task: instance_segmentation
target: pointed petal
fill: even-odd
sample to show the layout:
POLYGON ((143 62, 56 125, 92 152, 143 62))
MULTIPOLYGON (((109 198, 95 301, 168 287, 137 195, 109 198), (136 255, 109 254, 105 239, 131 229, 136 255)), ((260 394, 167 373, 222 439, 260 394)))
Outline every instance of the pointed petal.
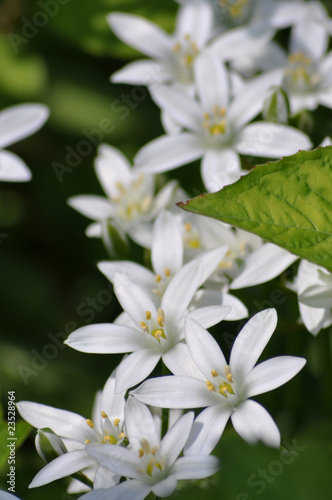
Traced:
POLYGON ((306 134, 292 127, 284 125, 265 122, 255 122, 245 127, 239 134, 236 143, 236 148, 239 153, 244 154, 274 158, 278 158, 284 156, 295 154, 298 150, 306 150, 312 148, 312 143, 306 134))
POLYGON ((162 58, 168 55, 171 51, 171 44, 170 37, 158 26, 145 18, 130 14, 112 13, 106 18, 111 28, 118 37, 128 45, 134 47, 139 51, 153 58, 162 58))
POLYGON ((102 234, 102 227, 101 223, 97 222, 88 225, 85 231, 86 236, 90 237, 94 237, 101 238, 102 234))
POLYGON ((140 479, 142 476, 138 470, 141 466, 139 457, 124 447, 108 444, 106 445, 87 445, 86 450, 91 457, 98 463, 110 471, 129 478, 140 479))
POLYGON ((128 314, 138 327, 140 327, 140 322, 145 321, 146 311, 150 311, 153 316, 157 317, 157 311, 151 299, 144 291, 144 290, 129 280, 129 279, 124 273, 115 273, 113 282, 114 286, 114 291, 123 309, 128 314))
POLYGON ((225 255, 228 249, 228 245, 224 245, 209 251, 203 252, 199 255, 199 260, 203 265, 200 286, 204 284, 205 282, 211 275, 216 269, 218 265, 225 255))
POLYGON ((98 466, 94 476, 92 480, 93 480, 93 486, 95 490, 103 488, 103 489, 110 488, 114 486, 120 482, 121 476, 117 474, 113 473, 101 466, 98 466))
POLYGON ((203 154, 203 149, 198 138, 194 135, 189 133, 182 133, 178 135, 164 135, 152 141, 139 150, 135 158, 135 164, 138 170, 151 173, 158 173, 168 171, 180 166, 190 163, 200 158, 203 154))
POLYGON ((219 323, 223 320, 229 315, 231 311, 231 307, 215 306, 209 306, 196 309, 187 315, 185 321, 190 318, 196 321, 200 325, 204 328, 209 328, 219 323))
POLYGON ((120 182, 126 184, 130 181, 133 175, 131 171, 131 167, 126 157, 117 149, 106 144, 103 144, 98 147, 98 155, 95 161, 95 171, 100 183, 108 197, 114 197, 118 196, 117 182, 120 182))
POLYGON ((166 81, 171 80, 171 75, 167 74, 166 67, 157 61, 145 60, 138 60, 125 65, 125 66, 111 75, 111 82, 116 83, 124 83, 134 85, 152 85, 166 81))
POLYGON ((118 367, 116 373, 116 392, 120 392, 125 391, 141 382, 149 376, 157 364, 161 356, 161 354, 150 349, 141 349, 124 358, 118 367))
MULTIPOLYGON (((203 113, 211 113, 216 105, 219 108, 227 108, 229 97, 229 76, 225 66, 217 56, 212 53, 205 53, 197 59, 194 67, 195 79, 198 95, 203 107, 203 113)), ((203 118, 201 115, 201 122, 203 118)))
POLYGON ((236 338, 230 356, 230 367, 235 380, 238 380, 240 384, 252 369, 257 361, 263 350, 270 339, 277 325, 277 315, 276 310, 271 308, 262 311, 253 316, 242 329, 236 338))
POLYGON ((110 493, 110 489, 97 489, 86 494, 81 497, 80 496, 81 500, 110 500, 110 494, 112 495, 112 500, 144 500, 147 496, 151 490, 151 487, 137 480, 126 480, 120 484, 113 486, 110 493))
POLYGON ((8 182, 26 182, 32 179, 32 175, 30 171, 24 161, 19 158, 18 156, 11 152, 7 151, 0 151, 0 180, 8 182))
POLYGON ((280 433, 274 421, 268 412, 260 405, 256 402, 251 400, 246 400, 237 407, 235 412, 232 413, 231 418, 234 427, 237 433, 246 441, 251 444, 255 444, 257 441, 261 441, 268 446, 278 448, 280 445, 280 433))
POLYGON ((151 487, 152 491, 157 497, 161 497, 161 498, 170 496, 174 491, 177 485, 177 479, 173 476, 169 476, 167 477, 161 481, 155 484, 151 487))
POLYGON ((199 48, 203 48, 206 43, 212 35, 212 29, 214 17, 213 10, 209 4, 205 2, 198 2, 196 3, 187 3, 178 11, 176 23, 176 30, 177 38, 184 38, 189 34, 199 48))
MULTIPOLYGON (((233 321, 244 318, 248 316, 248 311, 244 304, 237 298, 227 293, 216 290, 205 289, 197 291, 192 302, 190 306, 196 309, 207 307, 209 305, 219 305, 225 307, 229 307, 232 309, 229 313, 224 319, 227 321, 233 321)), ((208 327, 200 323, 206 328, 208 327)))
POLYGON ((187 376, 199 379, 204 379, 204 377, 200 371, 190 355, 187 344, 180 342, 172 348, 163 354, 162 358, 164 363, 167 367, 174 375, 183 376, 187 376))
POLYGON ((168 431, 162 440, 160 444, 160 452, 161 456, 167 457, 167 467, 171 466, 179 456, 185 445, 190 433, 194 417, 194 412, 188 412, 179 419, 168 431))
POLYGON ((125 326, 113 324, 98 324, 94 325, 87 325, 76 330, 63 342, 68 346, 81 352, 106 354, 111 353, 124 353, 138 350, 146 346, 145 339, 141 332, 132 328, 125 326))
POLYGON ((179 458, 174 465, 171 471, 174 476, 179 479, 198 479, 208 477, 216 473, 219 469, 219 461, 217 457, 211 456, 187 456, 179 458))
POLYGON ((41 486, 58 479, 69 476, 74 473, 79 471, 94 464, 94 459, 89 456, 85 450, 78 450, 63 454, 53 460, 37 473, 33 480, 28 487, 32 488, 41 486))
POLYGON ((325 322, 329 312, 325 309, 321 308, 314 308, 306 306, 299 302, 299 308, 302 320, 304 324, 308 331, 314 335, 317 335, 322 328, 325 322))
POLYGON ((314 308, 326 308, 330 309, 332 306, 332 287, 325 284, 315 284, 317 285, 312 285, 305 289, 298 297, 299 302, 307 306, 314 308))
POLYGON ((292 356, 279 356, 265 361, 257 365, 253 369, 248 375, 242 389, 248 398, 271 391, 284 384, 294 377, 303 367, 306 363, 306 359, 292 356))
POLYGON ((154 199, 150 215, 151 217, 155 217, 161 210, 165 209, 174 203, 174 199, 178 188, 178 181, 170 181, 158 192, 154 199))
MULTIPOLYGON (((115 393, 115 378, 112 374, 108 379, 104 386, 102 393, 100 404, 100 411, 105 411, 111 420, 114 420, 119 417, 122 421, 121 425, 122 425, 124 416, 125 396, 124 392, 115 393)), ((100 416, 100 412, 98 416, 100 416)))
POLYGON ((206 188, 210 192, 216 192, 226 185, 231 184, 247 173, 247 172, 241 170, 240 159, 237 152, 228 148, 219 150, 211 149, 206 151, 203 157, 201 168, 201 173, 203 182, 206 188))
POLYGON ((126 428, 130 444, 136 454, 142 446, 141 442, 144 438, 150 444, 151 448, 159 447, 159 439, 157 435, 152 415, 148 407, 133 397, 129 397, 125 409, 125 414, 126 428))
POLYGON ((107 199, 100 196, 90 195, 81 195, 72 197, 67 200, 67 204, 85 216, 94 220, 100 220, 110 218, 115 215, 115 210, 107 199))
POLYGON ((49 114, 49 111, 47 107, 41 104, 21 104, 6 109, 0 112, 0 149, 4 148, 21 140, 33 134, 42 127, 48 118, 49 114))
POLYGON ((150 379, 145 382, 138 388, 131 392, 138 400, 147 404, 163 408, 176 408, 185 409, 198 408, 217 404, 218 400, 213 394, 207 390, 205 382, 191 377, 166 376, 150 379))
POLYGON ((240 268, 238 276, 233 280, 230 286, 230 289, 236 289, 248 287, 267 282, 280 274, 299 258, 295 255, 282 248, 270 243, 266 243, 250 254, 240 268))
POLYGON ((52 429, 54 433, 62 437, 83 442, 87 439, 93 441, 96 439, 97 435, 96 431, 90 428, 85 418, 77 414, 64 410, 45 405, 27 401, 19 401, 16 406, 23 419, 38 429, 48 427, 52 429))
POLYGON ((140 222, 138 221, 128 229, 128 234, 132 240, 140 246, 144 248, 150 249, 152 245, 152 222, 140 222))
POLYGON ((200 325, 194 320, 188 317, 185 322, 185 330, 186 340, 191 356, 198 367, 207 380, 211 380, 211 371, 214 370, 220 373, 227 364, 224 356, 218 344, 212 336, 200 325))
POLYGON ((328 47, 329 35, 324 25, 317 22, 312 22, 312 19, 307 19, 302 22, 297 24, 292 28, 290 42, 290 52, 294 53, 298 53, 298 52, 306 54, 316 61, 322 58, 328 47))
POLYGON ((217 406, 212 406, 202 411, 194 421, 190 435, 185 447, 184 452, 184 456, 201 455, 209 455, 218 443, 223 433, 228 420, 232 412, 232 408, 215 405, 217 406))
POLYGON ((115 273, 120 272, 124 274, 132 281, 138 285, 149 289, 153 288, 155 284, 155 275, 147 268, 132 261, 102 261, 97 264, 98 269, 102 272, 111 283, 113 283, 115 273))
POLYGON ((183 242, 180 228, 174 216, 169 212, 164 211, 159 215, 154 224, 153 233, 153 239, 151 255, 151 259, 153 268, 156 273, 162 275, 166 267, 170 270, 171 276, 181 269, 183 258, 183 242))

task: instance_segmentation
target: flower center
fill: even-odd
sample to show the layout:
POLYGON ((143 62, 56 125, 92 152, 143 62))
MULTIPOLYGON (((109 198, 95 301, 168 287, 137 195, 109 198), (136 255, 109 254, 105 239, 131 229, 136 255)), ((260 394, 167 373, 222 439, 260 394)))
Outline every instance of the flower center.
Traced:
POLYGON ((163 458, 158 457, 158 446, 151 447, 148 441, 144 438, 140 440, 141 447, 138 451, 138 457, 143 460, 144 460, 145 464, 143 470, 148 474, 151 478, 155 469, 163 473, 167 461, 163 458))
MULTIPOLYGON (((121 441, 125 438, 125 434, 121 430, 123 424, 120 425, 122 419, 117 418, 112 422, 108 416, 105 411, 101 411, 101 420, 102 438, 100 442, 103 444, 116 444, 121 441)), ((94 428, 94 424, 91 419, 87 419, 86 422, 88 426, 92 429, 94 428)), ((89 444, 90 440, 88 439, 84 441, 84 444, 89 444)))
POLYGON ((199 50, 196 43, 189 34, 186 34, 182 42, 177 42, 173 47, 172 51, 177 57, 177 59, 180 65, 186 68, 191 68, 195 59, 199 55, 199 50))
POLYGON ((190 222, 186 222, 183 227, 184 227, 184 232, 183 239, 184 245, 192 249, 199 249, 201 246, 201 242, 199 232, 196 228, 194 228, 190 222))
POLYGON ((144 181, 147 179, 142 173, 134 180, 127 185, 125 185, 120 181, 115 183, 118 195, 111 198, 111 202, 117 204, 117 212, 121 219, 127 222, 132 220, 145 213, 150 209, 152 201, 152 197, 148 190, 148 183, 144 181))
POLYGON ((171 275, 169 268, 164 267, 164 272, 164 276, 163 276, 159 274, 156 275, 156 288, 151 289, 157 296, 162 297, 168 285, 172 278, 171 275))
POLYGON ((158 315, 157 320, 153 319, 150 311, 146 311, 145 321, 140 321, 140 325, 144 333, 148 334, 155 338, 160 344, 162 338, 167 339, 164 329, 165 325, 165 314, 163 309, 158 309, 158 315))
POLYGON ((297 52, 289 55, 288 64, 285 70, 285 84, 287 88, 299 92, 303 92, 315 88, 318 84, 320 79, 318 74, 315 70, 314 65, 310 57, 301 52, 297 52))
POLYGON ((219 0, 220 7, 229 14, 229 16, 236 19, 243 16, 245 13, 246 8, 248 3, 248 0, 219 0))
POLYGON ((219 107, 215 105, 212 113, 204 113, 203 128, 212 136, 217 136, 224 135, 226 131, 227 120, 226 119, 226 109, 223 107, 219 107))
POLYGON ((215 369, 211 370, 212 379, 207 381, 206 380, 206 384, 208 391, 212 391, 220 394, 227 399, 231 395, 235 395, 234 389, 232 384, 234 383, 231 372, 230 368, 227 364, 224 368, 224 375, 219 375, 215 369))

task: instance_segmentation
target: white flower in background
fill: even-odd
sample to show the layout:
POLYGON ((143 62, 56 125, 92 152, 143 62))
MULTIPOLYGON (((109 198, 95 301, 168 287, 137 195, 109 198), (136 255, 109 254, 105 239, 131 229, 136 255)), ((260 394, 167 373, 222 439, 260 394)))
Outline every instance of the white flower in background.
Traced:
POLYGON ((202 157, 201 172, 204 184, 209 191, 216 191, 225 185, 235 181, 247 171, 242 171, 239 154, 277 158, 295 153, 300 149, 308 149, 312 146, 309 138, 297 129, 284 125, 265 122, 257 122, 247 125, 261 110, 268 88, 275 80, 274 72, 255 78, 249 83, 232 99, 230 93, 228 72, 223 64, 216 58, 212 56, 198 59, 195 65, 195 79, 199 100, 195 100, 179 88, 160 86, 153 89, 152 94, 156 102, 171 118, 186 130, 182 133, 162 136, 149 143, 138 152, 134 161, 137 171, 148 173, 164 172, 189 163, 202 157))
MULTIPOLYGON (((116 371, 116 391, 122 391, 132 387, 148 377, 161 358, 170 371, 177 359, 189 359, 189 353, 184 341, 184 319, 187 314, 187 308, 201 282, 202 270, 202 264, 198 261, 193 261, 184 266, 172 279, 164 292, 160 305, 158 309, 144 289, 131 282, 125 274, 115 273, 113 279, 114 291, 124 311, 130 318, 130 326, 125 320, 125 324, 100 324, 84 326, 73 332, 64 343, 82 352, 97 353, 133 353, 123 359, 116 371)), ((194 318, 201 324, 207 327, 217 324, 230 312, 230 307, 210 306, 194 310, 189 315, 194 318)))
POLYGON ((29 181, 32 176, 30 171, 25 163, 18 156, 11 152, 2 150, 5 148, 33 134, 43 126, 49 115, 49 111, 47 107, 41 104, 21 104, 6 109, 0 112, 0 181, 21 182, 29 181))
POLYGON ((0 490, 0 500, 20 500, 19 497, 16 496, 6 491, 2 490, 0 490))
POLYGON ((192 319, 187 319, 185 325, 186 340, 190 354, 196 366, 196 374, 191 363, 182 362, 172 371, 175 375, 148 380, 132 393, 137 399, 148 404, 173 408, 190 408, 207 407, 196 419, 186 449, 188 453, 195 454, 195 450, 199 449, 201 453, 210 453, 217 444, 229 418, 238 434, 249 443, 254 443, 260 440, 270 446, 278 447, 280 443, 280 433, 273 419, 262 406, 249 398, 272 390, 284 384, 298 373, 306 362, 303 358, 288 356, 275 357, 254 366, 272 335, 277 323, 277 315, 275 309, 268 309, 258 313, 248 321, 236 338, 231 351, 229 363, 227 363, 217 342, 205 329, 192 319))
POLYGON ((129 398, 126 404, 125 411, 126 427, 130 445, 126 448, 112 446, 100 447, 89 445, 87 448, 92 457, 108 470, 127 478, 127 480, 107 490, 95 490, 80 498, 87 500, 105 500, 109 498, 116 500, 128 499, 135 500, 143 500, 151 492, 160 497, 170 496, 176 488, 178 480, 207 478, 217 472, 219 468, 219 460, 213 456, 200 455, 179 457, 189 436, 193 424, 194 412, 189 412, 178 419, 160 441, 154 425, 154 421, 150 412, 147 407, 133 398, 129 398))
POLYGON ((154 176, 141 174, 133 170, 128 161, 119 150, 104 144, 99 147, 95 165, 96 175, 108 198, 94 195, 83 195, 71 197, 67 202, 70 206, 90 219, 98 221, 88 226, 86 232, 89 237, 101 237, 103 229, 103 222, 110 221, 124 238, 127 233, 132 240, 143 246, 150 246, 151 242, 152 221, 160 211, 171 202, 176 185, 175 181, 170 182, 160 190, 154 198, 155 184, 154 176))
POLYGON ((301 260, 295 281, 288 286, 298 294, 299 307, 301 318, 305 326, 313 335, 317 335, 322 328, 326 328, 332 324, 332 282, 331 273, 324 268, 315 264, 305 260, 301 260))
POLYGON ((277 28, 285 28, 302 24, 307 24, 308 34, 315 30, 318 37, 322 37, 321 29, 323 28, 326 34, 332 33, 332 21, 323 3, 316 1, 291 0, 293 1, 276 1, 271 20, 271 24, 277 28))
POLYGON ((22 417, 33 426, 38 429, 48 428, 61 438, 68 451, 46 465, 35 477, 29 487, 41 486, 60 478, 69 476, 79 471, 91 477, 97 487, 103 488, 117 483, 120 479, 117 475, 113 475, 99 467, 86 450, 86 445, 92 443, 97 445, 106 444, 121 445, 125 435, 123 431, 124 421, 124 409, 125 401, 123 392, 114 394, 115 382, 114 375, 110 375, 102 391, 98 392, 95 401, 91 420, 71 412, 32 402, 22 401, 17 403, 17 408, 22 417))

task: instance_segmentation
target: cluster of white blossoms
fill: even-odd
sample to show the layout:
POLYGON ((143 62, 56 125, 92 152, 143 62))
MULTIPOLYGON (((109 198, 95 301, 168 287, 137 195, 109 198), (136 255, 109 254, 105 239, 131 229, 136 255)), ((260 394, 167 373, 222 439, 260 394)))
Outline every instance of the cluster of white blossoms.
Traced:
MULTIPOLYGON (((16 404, 21 416, 37 429, 36 449, 47 464, 35 477, 30 486, 37 487, 67 476, 73 477, 67 492, 81 495, 85 500, 142 500, 147 497, 167 497, 175 491, 178 481, 210 477, 219 469, 218 459, 211 454, 220 441, 229 418, 237 433, 248 443, 262 442, 277 449, 280 445, 280 432, 272 417, 253 397, 276 389, 294 377, 306 364, 303 358, 285 355, 257 362, 277 326, 277 312, 272 308, 260 311, 251 317, 236 337, 228 361, 215 338, 206 330, 222 321, 234 321, 248 317, 247 305, 233 295, 233 290, 261 284, 278 276, 299 258, 258 237, 217 221, 183 212, 174 204, 189 197, 173 178, 156 193, 156 175, 201 159, 201 174, 206 190, 214 192, 247 174, 243 156, 278 158, 315 146, 304 132, 287 124, 288 118, 321 105, 332 108, 332 52, 327 52, 332 23, 322 4, 316 1, 236 0, 184 0, 179 2, 174 34, 169 34, 150 21, 132 14, 111 13, 107 21, 118 38, 147 56, 129 64, 111 76, 111 81, 146 86, 160 111, 165 134, 142 147, 135 156, 132 167, 122 152, 106 144, 100 145, 95 164, 96 173, 106 196, 90 195, 72 196, 68 205, 93 221, 86 230, 87 236, 101 238, 117 260, 99 262, 98 269, 110 280, 123 311, 112 323, 87 325, 70 334, 65 344, 83 353, 125 354, 97 397, 90 418, 34 402, 22 401, 16 404), (152 260, 148 267, 122 258, 121 249, 131 240, 144 248, 152 260), (276 43, 275 34, 285 27, 289 33, 289 53, 276 43), (161 424, 168 418, 168 430, 161 424)), ((287 285, 298 294, 300 314, 307 329, 314 335, 332 323, 332 276, 326 269, 301 260, 296 279, 287 285)), ((47 113, 40 105, 25 105, 0 113, 0 145, 4 147, 36 131, 46 119, 47 113)), ((28 180, 27 168, 9 152, 0 151, 0 179, 5 180, 28 180)), ((11 495, 0 492, 0 499, 10 500, 11 495)))

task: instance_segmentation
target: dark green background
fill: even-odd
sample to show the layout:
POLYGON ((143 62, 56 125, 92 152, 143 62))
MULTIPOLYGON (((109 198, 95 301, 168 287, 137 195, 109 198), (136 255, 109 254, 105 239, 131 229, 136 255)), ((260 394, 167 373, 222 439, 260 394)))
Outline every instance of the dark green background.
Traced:
MULTIPOLYGON (((108 257, 101 241, 86 238, 83 231, 89 221, 67 206, 66 198, 83 193, 103 194, 92 168, 96 147, 70 172, 63 172, 61 183, 54 169, 54 162, 65 164, 68 146, 75 151, 84 137, 81 131, 97 129, 104 118, 112 120, 113 130, 102 139, 123 151, 131 160, 139 148, 162 133, 158 110, 148 96, 139 103, 132 100, 132 86, 110 84, 108 76, 137 54, 113 37, 105 21, 107 12, 118 10, 145 15, 172 31, 176 3, 169 0, 150 1, 134 0, 71 0, 26 42, 18 42, 16 53, 7 35, 11 33, 22 36, 22 29, 42 8, 37 1, 3 0, 0 5, 0 109, 22 102, 42 102, 50 106, 51 116, 45 127, 35 135, 9 148, 25 160, 33 172, 33 180, 26 184, 0 183, 0 294, 1 314, 0 367, 2 400, 6 419, 7 391, 15 390, 17 401, 26 399, 70 410, 89 417, 95 392, 102 387, 111 371, 120 360, 119 356, 83 354, 51 342, 49 334, 63 338, 68 331, 91 322, 111 322, 121 309, 113 295, 108 304, 101 304, 102 290, 111 290, 110 285, 96 267, 98 261, 108 257), (126 118, 118 111, 116 103, 124 95, 138 106, 127 107, 126 118)), ((331 331, 322 331, 316 339, 297 323, 298 312, 295 294, 284 288, 284 283, 296 270, 296 264, 290 272, 268 284, 236 293, 253 313, 263 308, 276 306, 280 319, 278 328, 263 357, 285 354, 305 356, 309 361, 302 373, 284 387, 259 398, 275 418, 285 441, 297 440, 303 450, 258 493, 259 487, 248 484, 248 479, 260 469, 279 468, 271 463, 280 462, 280 452, 247 445, 228 427, 217 451, 223 464, 217 478, 201 482, 204 489, 182 489, 173 496, 180 498, 220 498, 239 500, 262 498, 281 500, 295 498, 324 500, 330 498, 332 460, 331 331), (279 290, 277 303, 270 300, 275 290, 279 290)), ((34 449, 34 430, 26 441, 16 452, 16 492, 23 500, 60 499, 68 480, 59 481, 35 490, 27 490, 28 484, 43 464, 34 449)), ((316 146, 326 135, 332 135, 331 110, 320 108, 311 116, 310 132, 316 146)), ((197 163, 175 171, 174 175, 194 196, 203 191, 197 163)), ((240 326, 236 323, 225 323, 212 329, 226 353, 240 326)), ((5 489, 8 465, 4 463, 1 472, 0 488, 5 489)), ((132 245, 132 259, 142 261, 143 251, 132 245)), ((6 435, 1 428, 0 437, 3 445, 6 435)), ((256 159, 248 159, 247 166, 252 166, 256 159)), ((286 31, 279 36, 282 41, 287 35, 286 31)))

